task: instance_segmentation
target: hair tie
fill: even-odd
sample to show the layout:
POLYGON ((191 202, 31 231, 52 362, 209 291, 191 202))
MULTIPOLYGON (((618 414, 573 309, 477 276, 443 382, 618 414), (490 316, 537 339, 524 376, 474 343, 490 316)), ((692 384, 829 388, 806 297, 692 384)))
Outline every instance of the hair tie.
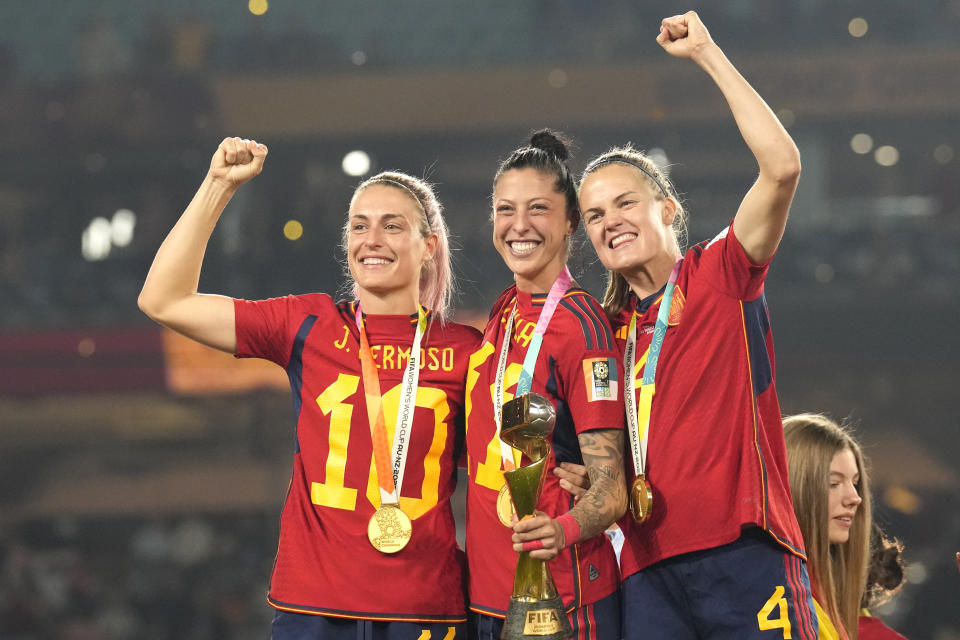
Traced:
POLYGON ((383 176, 385 177, 376 177, 368 181, 367 186, 379 183, 385 183, 397 187, 410 194, 420 207, 429 224, 429 212, 420 198, 410 187, 395 179, 383 176))
POLYGON ((670 194, 658 178, 652 173, 640 164, 631 158, 624 156, 617 156, 604 159, 587 167, 584 173, 589 174, 604 166, 613 163, 617 163, 626 164, 634 167, 649 177, 657 186, 661 191, 665 197, 671 197, 670 194))

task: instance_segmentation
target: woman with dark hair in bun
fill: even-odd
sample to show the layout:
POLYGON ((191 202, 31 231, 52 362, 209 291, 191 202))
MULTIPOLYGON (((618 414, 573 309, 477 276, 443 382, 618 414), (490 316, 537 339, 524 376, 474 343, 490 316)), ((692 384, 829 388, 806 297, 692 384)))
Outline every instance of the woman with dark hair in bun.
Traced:
POLYGON ((322 292, 252 301, 197 292, 205 249, 220 216, 239 187, 261 173, 268 149, 254 141, 227 137, 214 154, 206 178, 157 253, 139 298, 140 308, 154 320, 198 342, 236 356, 264 358, 282 367, 289 378, 295 412, 293 429, 279 436, 291 442, 293 469, 280 520, 280 538, 266 601, 276 609, 270 635, 273 640, 452 640, 464 637, 467 617, 462 588, 462 552, 457 547, 450 499, 456 484, 456 463, 462 443, 464 384, 468 360, 481 338, 476 329, 444 320, 452 283, 446 230, 440 204, 425 181, 399 172, 383 172, 364 181, 355 189, 343 227, 342 245, 352 282, 353 299, 337 301, 322 292))
POLYGON ((871 528, 870 543, 870 559, 866 587, 861 602, 861 610, 858 620, 858 640, 906 640, 904 636, 891 629, 881 620, 872 615, 870 610, 885 603, 898 593, 905 582, 904 563, 902 556, 903 546, 899 540, 887 537, 881 527, 874 521, 871 528))
POLYGON ((625 640, 674 640, 711 638, 812 639, 817 634, 802 538, 792 507, 779 406, 775 389, 773 347, 763 282, 781 239, 800 174, 800 157, 795 144, 770 109, 715 44, 695 12, 663 19, 657 41, 672 56, 693 61, 712 78, 728 103, 741 134, 760 170, 731 221, 714 239, 683 251, 684 213, 672 184, 649 157, 628 146, 611 150, 587 164, 580 186, 579 200, 587 233, 609 276, 604 304, 623 352, 629 458, 630 515, 620 521, 626 539, 620 554, 625 640))
POLYGON ((621 370, 620 355, 601 305, 573 281, 566 264, 571 238, 580 221, 574 180, 566 163, 569 154, 566 144, 550 131, 540 131, 501 163, 493 183, 493 242, 516 281, 499 296, 492 310, 481 347, 471 358, 467 382, 467 442, 469 475, 466 544, 469 568, 469 593, 473 630, 481 640, 498 640, 513 589, 517 552, 525 551, 547 563, 576 639, 620 640, 618 591, 619 576, 615 555, 603 530, 624 512, 626 500, 623 472, 623 400, 616 373, 621 370), (529 391, 546 397, 556 410, 556 422, 551 435, 546 477, 534 517, 518 521, 510 516, 509 497, 504 490, 504 472, 531 462, 500 442, 500 420, 502 404, 529 391), (571 494, 561 489, 555 470, 564 462, 585 464, 592 486, 576 504, 571 494))

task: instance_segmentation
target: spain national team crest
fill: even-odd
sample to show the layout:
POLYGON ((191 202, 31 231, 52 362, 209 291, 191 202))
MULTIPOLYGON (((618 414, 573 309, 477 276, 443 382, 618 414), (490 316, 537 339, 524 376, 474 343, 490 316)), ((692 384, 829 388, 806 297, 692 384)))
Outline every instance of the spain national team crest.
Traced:
POLYGON ((670 311, 668 319, 668 326, 675 326, 679 324, 685 303, 685 297, 682 290, 679 286, 675 286, 670 307, 670 311))
POLYGON ((583 360, 583 368, 588 398, 590 401, 601 400, 618 400, 618 369, 615 358, 600 357, 583 360))

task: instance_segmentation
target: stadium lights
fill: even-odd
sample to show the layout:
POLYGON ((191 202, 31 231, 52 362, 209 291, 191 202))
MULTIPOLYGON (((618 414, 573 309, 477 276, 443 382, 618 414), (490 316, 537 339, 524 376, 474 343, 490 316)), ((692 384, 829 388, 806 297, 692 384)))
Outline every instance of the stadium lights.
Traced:
POLYGON ((855 17, 848 22, 848 31, 851 36, 855 38, 861 38, 867 34, 869 27, 868 23, 863 17, 855 17))
POLYGON ((879 147, 878 147, 874 153, 874 158, 878 165, 889 167, 896 165, 899 160, 899 152, 897 148, 890 145, 884 145, 879 147))
POLYGON ((83 232, 81 239, 81 253, 85 260, 92 262, 101 261, 109 257, 113 247, 126 247, 132 242, 136 221, 136 214, 130 209, 123 208, 117 210, 111 220, 101 216, 94 218, 83 232))
POLYGON ((283 231, 285 238, 291 241, 299 240, 303 234, 303 226, 301 222, 292 218, 284 224, 283 231))
POLYGON ((863 133, 857 133, 850 139, 850 147, 855 153, 863 155, 869 153, 873 148, 873 139, 869 134, 863 133))
POLYGON ((369 172, 371 164, 369 155, 365 152, 361 150, 349 151, 343 158, 342 163, 342 169, 346 175, 357 177, 365 175, 369 172))
POLYGON ((951 145, 944 143, 936 146, 933 151, 933 156, 935 161, 940 164, 948 164, 954 159, 954 151, 951 145))

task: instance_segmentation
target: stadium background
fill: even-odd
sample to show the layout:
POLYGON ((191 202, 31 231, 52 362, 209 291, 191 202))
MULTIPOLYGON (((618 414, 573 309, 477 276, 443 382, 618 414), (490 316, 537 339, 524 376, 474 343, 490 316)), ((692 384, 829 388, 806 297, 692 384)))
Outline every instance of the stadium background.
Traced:
MULTIPOLYGON (((34 0, 0 7, 0 637, 5 639, 263 638, 272 614, 264 599, 292 451, 291 409, 282 372, 201 349, 156 327, 136 309, 136 295, 159 243, 194 191, 219 140, 228 135, 256 138, 271 147, 265 171, 232 201, 208 250, 200 289, 246 298, 340 289, 343 274, 336 243, 356 174, 394 168, 425 176, 436 184, 455 238, 459 319, 479 323, 510 277, 490 244, 489 195, 496 162, 538 126, 559 127, 577 142, 574 168, 612 144, 633 141, 668 165, 691 213, 690 241, 711 237, 731 218, 756 169, 715 86, 695 65, 669 58, 654 41, 660 18, 692 7, 646 0, 408 0, 136 2, 34 0)), ((890 624, 912 639, 960 639, 960 579, 952 555, 960 549, 959 396, 960 235, 960 1, 718 0, 697 8, 714 37, 787 125, 803 154, 804 173, 783 244, 768 279, 782 407, 786 413, 816 409, 852 421, 871 461, 878 520, 906 544, 909 584, 881 613, 890 624)), ((599 294, 602 272, 581 234, 571 265, 581 283, 599 294)))

